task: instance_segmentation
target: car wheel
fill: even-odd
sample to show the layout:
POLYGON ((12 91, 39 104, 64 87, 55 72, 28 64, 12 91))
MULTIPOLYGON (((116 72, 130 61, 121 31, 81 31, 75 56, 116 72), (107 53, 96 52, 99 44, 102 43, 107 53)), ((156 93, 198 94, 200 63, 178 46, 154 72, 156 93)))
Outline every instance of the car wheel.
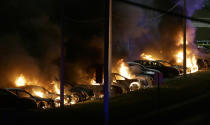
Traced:
POLYGON ((44 102, 40 102, 38 105, 39 110, 40 109, 44 109, 45 105, 44 102))

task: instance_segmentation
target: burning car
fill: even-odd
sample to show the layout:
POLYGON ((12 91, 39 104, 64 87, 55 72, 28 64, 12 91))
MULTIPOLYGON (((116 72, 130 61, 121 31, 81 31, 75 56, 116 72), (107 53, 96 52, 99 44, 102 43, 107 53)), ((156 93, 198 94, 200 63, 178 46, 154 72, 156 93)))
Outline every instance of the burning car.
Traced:
POLYGON ((113 83, 112 84, 121 88, 123 93, 128 93, 126 92, 138 90, 141 88, 144 88, 148 86, 150 84, 147 81, 141 78, 135 79, 129 79, 117 73, 112 73, 112 79, 113 83))
POLYGON ((36 103, 38 108, 41 109, 45 109, 54 108, 55 106, 55 104, 53 100, 49 98, 42 98, 37 96, 33 96, 28 92, 23 89, 19 88, 7 88, 7 90, 13 93, 19 97, 20 98, 30 99, 35 100, 36 103))
MULTIPOLYGON (((21 88, 31 93, 31 95, 40 97, 41 98, 48 98, 54 100, 56 108, 57 107, 59 107, 60 103, 60 94, 56 94, 48 91, 48 90, 43 87, 34 85, 28 85, 21 87, 21 88)), ((71 95, 64 95, 64 104, 67 105, 71 105, 71 95)))
POLYGON ((179 71, 175 68, 173 67, 168 63, 167 63, 160 61, 144 60, 135 60, 134 62, 138 63, 145 66, 145 67, 157 70, 161 72, 162 74, 163 72, 163 77, 165 78, 174 77, 179 75, 179 71))
MULTIPOLYGON (((71 89, 70 91, 75 94, 72 95, 76 95, 81 99, 77 101, 79 102, 89 100, 91 100, 100 99, 104 97, 104 85, 78 85, 78 86, 71 89)), ((122 90, 119 86, 113 85, 111 85, 110 88, 110 92, 111 94, 109 95, 114 96, 122 94, 122 90)))
POLYGON ((208 61, 205 59, 199 58, 198 60, 197 58, 197 62, 198 68, 199 70, 204 69, 208 69, 208 61))
POLYGON ((77 97, 78 98, 74 100, 77 102, 80 102, 85 101, 89 99, 94 96, 93 90, 88 88, 86 85, 86 87, 82 86, 76 86, 78 87, 73 87, 70 91, 75 98, 77 97))
MULTIPOLYGON (((140 77, 150 82, 151 83, 150 81, 152 81, 153 84, 155 84, 155 76, 156 74, 160 74, 161 72, 157 70, 153 69, 147 68, 140 64, 135 62, 127 62, 129 68, 131 73, 135 75, 136 78, 140 77)), ((162 75, 159 75, 160 78, 158 79, 162 79, 162 75)))
POLYGON ((17 109, 37 109, 37 105, 35 100, 32 98, 23 98, 19 97, 15 94, 11 92, 6 89, 0 89, 0 100, 1 98, 0 104, 0 108, 4 108, 17 109))

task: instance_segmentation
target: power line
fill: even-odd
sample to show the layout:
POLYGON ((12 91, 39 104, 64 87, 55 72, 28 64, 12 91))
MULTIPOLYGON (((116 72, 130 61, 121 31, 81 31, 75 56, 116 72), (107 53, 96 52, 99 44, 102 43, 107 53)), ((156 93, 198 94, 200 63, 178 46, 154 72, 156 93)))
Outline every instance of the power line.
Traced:
POLYGON ((192 17, 181 14, 180 14, 173 12, 168 12, 164 10, 156 8, 151 7, 143 4, 133 2, 125 0, 114 0, 117 1, 122 2, 128 4, 138 7, 146 9, 151 11, 158 12, 164 14, 170 15, 171 16, 175 16, 179 18, 189 19, 190 20, 204 23, 209 24, 210 24, 210 22, 205 20, 192 17))
POLYGON ((169 10, 168 8, 167 12, 162 14, 158 16, 153 18, 152 20, 157 19, 165 15, 170 12, 178 6, 181 0, 179 0, 175 5, 174 3, 174 7, 173 5, 169 10))

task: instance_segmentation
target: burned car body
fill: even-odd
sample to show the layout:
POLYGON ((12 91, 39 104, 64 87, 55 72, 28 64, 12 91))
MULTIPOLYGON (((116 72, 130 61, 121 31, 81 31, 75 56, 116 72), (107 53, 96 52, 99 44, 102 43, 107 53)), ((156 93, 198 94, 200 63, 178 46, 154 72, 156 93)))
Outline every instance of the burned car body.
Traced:
POLYGON ((161 78, 162 80, 162 76, 160 71, 153 69, 151 69, 147 68, 140 64, 135 62, 127 62, 129 69, 132 74, 136 76, 137 80, 139 78, 146 79, 144 80, 148 81, 149 85, 155 84, 156 80, 154 79, 157 77, 154 77, 158 74, 160 75, 158 75, 160 80, 161 78))
POLYGON ((15 109, 37 109, 37 105, 34 99, 28 98, 21 98, 19 97, 15 94, 11 92, 6 89, 0 89, 0 100, 1 98, 0 104, 0 108, 6 109, 4 108, 15 109))
MULTIPOLYGON (((100 99, 104 97, 104 85, 77 85, 77 86, 73 88, 70 90, 71 92, 76 94, 77 92, 78 97, 81 98, 81 96, 79 95, 82 95, 83 99, 84 100, 79 100, 78 102, 89 100, 100 99), (79 94, 80 92, 81 94, 79 94), (87 94, 84 94, 85 93, 87 94)), ((122 94, 122 90, 119 86, 113 85, 111 85, 110 88, 110 92, 111 94, 109 95, 114 96, 122 94)))
POLYGON ((32 95, 28 92, 23 89, 19 88, 7 88, 7 90, 15 94, 19 97, 22 98, 31 99, 35 100, 36 103, 38 108, 41 109, 45 109, 54 108, 55 106, 54 101, 52 99, 48 98, 42 98, 35 96, 32 95))
POLYGON ((70 91, 74 97, 78 97, 77 98, 76 102, 80 102, 85 101, 89 99, 94 96, 93 90, 86 86, 76 86, 78 87, 73 87, 70 91))
POLYGON ((147 81, 146 80, 139 77, 137 80, 137 78, 135 79, 129 79, 117 73, 112 73, 112 82, 113 80, 112 85, 113 85, 117 86, 121 88, 123 93, 128 93, 126 92, 133 91, 141 89, 139 88, 144 88, 144 87, 149 85, 147 81))
POLYGON ((198 60, 197 58, 197 62, 198 68, 199 70, 206 69, 208 69, 209 65, 208 63, 209 63, 207 59, 199 58, 198 60))
POLYGON ((179 75, 179 71, 178 70, 167 63, 161 62, 163 61, 159 61, 143 60, 135 60, 134 62, 138 63, 145 66, 145 67, 153 69, 160 71, 163 75, 164 78, 168 78, 177 76, 179 75))
MULTIPOLYGON (((34 92, 39 92, 43 93, 43 97, 40 98, 46 98, 54 100, 55 106, 58 107, 59 107, 60 103, 60 94, 56 94, 48 91, 48 90, 43 87, 34 85, 29 85, 21 87, 23 89, 30 93, 32 94, 30 95, 37 96, 37 93, 34 92)), ((67 105, 71 105, 71 95, 64 95, 64 104, 67 105)))

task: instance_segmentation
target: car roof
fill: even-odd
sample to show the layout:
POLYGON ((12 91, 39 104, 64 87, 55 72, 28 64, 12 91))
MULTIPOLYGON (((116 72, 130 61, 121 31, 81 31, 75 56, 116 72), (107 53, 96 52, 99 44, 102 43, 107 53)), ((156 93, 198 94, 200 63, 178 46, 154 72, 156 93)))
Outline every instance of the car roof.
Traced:
POLYGON ((128 64, 132 64, 141 66, 147 68, 145 66, 139 63, 135 62, 127 62, 128 64))
POLYGON ((141 65, 139 63, 133 62, 127 62, 125 63, 132 64, 141 65))
POLYGON ((15 90, 22 91, 26 91, 24 89, 20 88, 7 88, 7 90, 15 90))

